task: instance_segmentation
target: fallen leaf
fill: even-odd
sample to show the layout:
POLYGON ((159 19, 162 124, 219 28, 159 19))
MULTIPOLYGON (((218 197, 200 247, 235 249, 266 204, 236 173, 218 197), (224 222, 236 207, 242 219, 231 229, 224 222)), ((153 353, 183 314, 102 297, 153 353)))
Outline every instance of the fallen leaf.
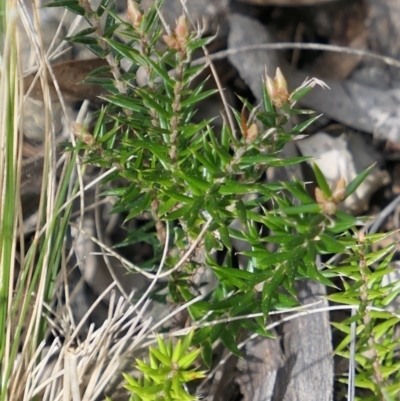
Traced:
MULTIPOLYGON (((86 79, 89 73, 98 68, 108 65, 106 60, 97 58, 86 60, 73 60, 57 63, 51 66, 65 100, 72 102, 87 99, 93 102, 100 102, 99 96, 105 94, 106 90, 99 85, 87 84, 80 83, 86 79)), ((30 96, 37 100, 43 100, 43 94, 42 87, 39 77, 30 92, 30 96)), ((59 101, 58 95, 50 74, 47 74, 51 101, 59 101)), ((35 78, 36 72, 24 78, 24 87, 25 93, 29 90, 35 78)), ((103 76, 111 76, 109 73, 103 76)))

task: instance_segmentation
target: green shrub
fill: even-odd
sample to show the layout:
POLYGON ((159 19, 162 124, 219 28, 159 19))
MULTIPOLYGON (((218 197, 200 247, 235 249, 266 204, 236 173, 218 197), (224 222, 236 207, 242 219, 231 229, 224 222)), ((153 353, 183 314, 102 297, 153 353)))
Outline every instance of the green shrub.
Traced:
POLYGON ((294 284, 298 280, 310 279, 334 288, 330 301, 358 306, 353 317, 334 325, 347 335, 338 348, 339 354, 350 358, 351 326, 356 326, 357 344, 356 351, 357 369, 356 386, 371 389, 371 400, 392 399, 399 394, 399 361, 394 356, 400 340, 393 337, 399 316, 384 309, 400 292, 398 282, 382 286, 382 278, 393 270, 388 266, 395 245, 373 252, 369 249, 387 234, 364 235, 359 227, 361 220, 338 210, 338 204, 352 194, 369 173, 369 168, 348 184, 342 179, 331 189, 317 165, 313 165, 317 186, 315 200, 301 181, 266 182, 263 178, 269 168, 283 168, 310 160, 306 157, 284 159, 279 155, 285 144, 298 138, 319 116, 312 116, 288 130, 287 123, 292 115, 312 115, 313 111, 297 109, 295 104, 316 85, 324 84, 312 78, 291 93, 279 68, 274 79, 265 76, 262 105, 254 107, 244 99, 242 111, 226 109, 227 117, 221 130, 215 133, 211 119, 195 123, 193 118, 200 102, 215 94, 215 90, 204 90, 206 80, 196 83, 206 66, 193 63, 193 53, 210 42, 211 38, 203 38, 201 28, 191 32, 185 15, 180 17, 173 31, 163 26, 160 16, 162 1, 156 1, 145 14, 134 0, 128 0, 129 22, 122 21, 115 12, 115 4, 106 0, 94 11, 88 1, 60 0, 47 5, 65 7, 77 14, 84 16, 91 26, 67 39, 85 45, 97 56, 106 60, 109 64, 92 72, 86 82, 103 86, 109 93, 103 96, 104 105, 93 117, 94 129, 75 125, 76 136, 80 139, 73 152, 81 151, 84 162, 112 170, 105 181, 108 185, 101 195, 117 197, 112 213, 125 213, 125 221, 146 215, 150 222, 139 231, 129 232, 120 247, 144 241, 154 248, 154 258, 140 266, 139 270, 156 277, 168 277, 166 302, 178 304, 193 301, 201 293, 202 299, 187 308, 195 330, 173 345, 158 338, 158 349, 149 348, 149 362, 137 361, 137 369, 144 374, 140 380, 124 375, 133 400, 194 400, 182 386, 186 382, 203 376, 202 372, 191 370, 190 366, 200 352, 205 366, 211 367, 212 345, 219 340, 234 354, 240 356, 237 341, 241 329, 269 337, 265 324, 270 311, 298 306, 294 284), (232 239, 245 241, 251 249, 241 253, 249 259, 244 269, 235 268, 232 239), (212 291, 205 291, 203 283, 193 279, 200 269, 210 270, 217 280, 212 291), (316 268, 316 256, 329 254, 341 255, 340 264, 316 268), (123 59, 131 64, 129 71, 122 71, 119 66, 123 59), (163 270, 155 275, 153 266, 163 260, 163 270), (215 251, 225 251, 223 262, 214 257, 215 251), (343 290, 339 290, 333 282, 334 277, 342 280, 343 290), (240 222, 241 230, 233 227, 232 222, 240 222), (165 247, 169 250, 166 258, 161 260, 165 247), (251 319, 246 317, 249 313, 257 315, 251 319), (190 345, 198 348, 189 352, 190 345))

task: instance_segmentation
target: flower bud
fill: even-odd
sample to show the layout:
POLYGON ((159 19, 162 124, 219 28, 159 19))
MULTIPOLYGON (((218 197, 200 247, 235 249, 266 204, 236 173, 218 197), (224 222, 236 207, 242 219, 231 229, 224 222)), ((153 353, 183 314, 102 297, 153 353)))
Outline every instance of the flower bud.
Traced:
POLYGON ((274 82, 271 77, 270 78, 267 74, 266 79, 266 86, 268 94, 271 100, 275 98, 276 96, 276 90, 274 82))
POLYGON ((246 143, 249 143, 247 144, 254 142, 255 138, 256 140, 259 134, 257 125, 254 123, 253 122, 247 130, 245 137, 246 143))
POLYGON ((164 35, 163 38, 164 42, 171 48, 179 51, 185 48, 187 40, 189 36, 187 21, 184 15, 183 15, 178 18, 175 30, 173 35, 164 35))
POLYGON ((323 192, 320 188, 316 187, 315 190, 315 197, 317 202, 321 207, 324 212, 328 215, 332 215, 335 213, 336 209, 336 204, 333 200, 327 199, 323 192))
POLYGON ((136 1, 132 0, 127 0, 127 10, 129 18, 131 23, 134 28, 139 29, 141 22, 143 16, 139 9, 138 3, 136 1))
POLYGON ((185 45, 189 35, 187 23, 187 21, 184 15, 183 15, 178 18, 178 19, 176 27, 174 31, 177 40, 181 46, 182 48, 185 45))
POLYGON ((93 145, 94 143, 94 139, 87 129, 82 126, 82 125, 75 122, 72 122, 72 127, 74 135, 83 142, 87 144, 88 145, 93 145))
POLYGON ((338 180, 332 193, 332 200, 337 204, 338 204, 343 201, 345 193, 346 187, 346 182, 345 178, 342 178, 338 180))
POLYGON ((324 194, 322 190, 318 187, 316 187, 315 190, 315 196, 317 203, 321 205, 322 204, 327 201, 327 199, 324 194))
POLYGON ((281 109, 284 103, 288 102, 290 95, 287 88, 287 82, 281 71, 279 67, 276 70, 275 77, 273 81, 267 74, 266 79, 266 86, 268 94, 274 106, 281 109))
POLYGON ((180 45, 178 41, 175 36, 169 35, 164 35, 163 38, 164 42, 166 43, 168 47, 172 49, 178 50, 180 49, 180 45))
POLYGON ((287 82, 279 67, 276 69, 275 82, 278 89, 278 90, 283 91, 287 93, 288 91, 287 82))

